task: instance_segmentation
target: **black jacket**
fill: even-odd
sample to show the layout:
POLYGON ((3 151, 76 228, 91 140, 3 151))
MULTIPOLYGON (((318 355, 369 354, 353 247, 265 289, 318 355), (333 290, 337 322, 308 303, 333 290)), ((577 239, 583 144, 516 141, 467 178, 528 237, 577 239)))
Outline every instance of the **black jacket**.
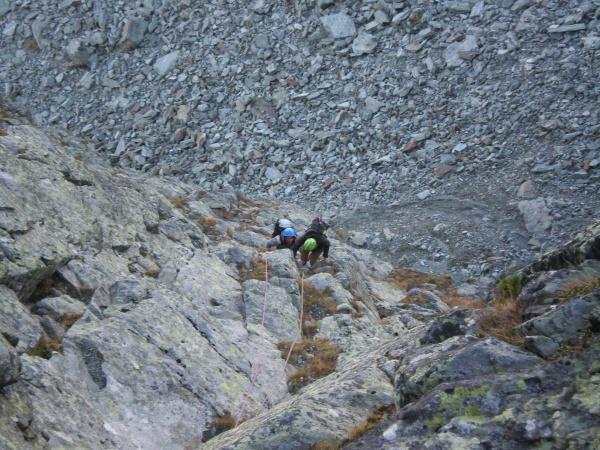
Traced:
POLYGON ((328 258, 329 249, 330 245, 329 241, 326 236, 322 233, 313 229, 309 228, 296 242, 292 248, 294 256, 296 256, 297 252, 303 245, 306 240, 310 238, 314 238, 317 242, 317 246, 315 250, 322 249, 324 258, 328 258))

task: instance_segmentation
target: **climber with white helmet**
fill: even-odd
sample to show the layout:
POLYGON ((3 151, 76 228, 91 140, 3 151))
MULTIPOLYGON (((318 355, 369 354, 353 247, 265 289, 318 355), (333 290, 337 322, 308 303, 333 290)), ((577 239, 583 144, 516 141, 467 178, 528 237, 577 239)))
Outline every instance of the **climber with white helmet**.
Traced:
POLYGON ((291 249, 296 241, 297 235, 296 231, 293 228, 289 227, 283 230, 280 235, 274 237, 268 241, 266 245, 267 249, 275 248, 278 249, 282 249, 286 248, 291 249))
POLYGON ((271 248, 281 249, 286 248, 291 249, 296 241, 297 235, 292 222, 287 219, 283 218, 276 221, 272 235, 272 239, 269 240, 266 245, 267 249, 273 249, 271 248))

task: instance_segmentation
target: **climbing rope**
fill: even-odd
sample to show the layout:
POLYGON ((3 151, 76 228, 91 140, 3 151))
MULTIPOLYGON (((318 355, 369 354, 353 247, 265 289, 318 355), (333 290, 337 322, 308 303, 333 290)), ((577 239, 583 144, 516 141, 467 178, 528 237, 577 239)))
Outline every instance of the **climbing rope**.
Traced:
POLYGON ((285 363, 285 367, 287 367, 290 358, 295 344, 302 339, 303 327, 303 307, 304 303, 303 299, 304 295, 304 272, 301 272, 300 293, 300 305, 299 328, 300 332, 299 335, 290 346, 290 347, 285 363))
MULTIPOLYGON (((304 304, 304 272, 301 272, 300 289, 300 296, 299 335, 292 343, 288 352, 284 367, 287 367, 295 344, 302 339, 303 308, 304 304)), ((268 287, 269 283, 268 272, 268 261, 265 254, 265 287, 263 304, 262 309, 261 327, 263 327, 266 319, 266 311, 268 299, 268 287)), ((260 352, 256 352, 254 362, 252 366, 250 381, 250 389, 256 390, 256 379, 259 372, 260 362, 259 356, 260 352)), ((242 399, 234 427, 237 428, 242 418, 245 411, 246 403, 247 399, 251 397, 251 392, 247 392, 242 399)))
MULTIPOLYGON (((264 330, 264 325, 266 318, 266 313, 268 298, 269 275, 268 270, 268 260, 266 254, 264 258, 265 266, 265 282, 264 296, 262 310, 261 326, 264 330)), ((260 353, 258 350, 255 354, 255 358, 252 367, 250 382, 250 388, 253 392, 256 388, 256 379, 259 372, 260 361, 259 359, 260 353)), ((237 428, 242 418, 245 411, 246 402, 252 392, 247 392, 242 399, 239 409, 239 413, 237 416, 234 428, 237 428)))

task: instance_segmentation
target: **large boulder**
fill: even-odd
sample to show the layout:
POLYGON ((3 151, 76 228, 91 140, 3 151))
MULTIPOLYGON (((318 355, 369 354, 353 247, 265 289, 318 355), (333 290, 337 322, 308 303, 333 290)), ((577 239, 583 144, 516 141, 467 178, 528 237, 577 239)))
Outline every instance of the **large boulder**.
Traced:
POLYGON ((299 322, 299 312, 294 305, 292 299, 284 289, 258 280, 247 280, 243 285, 244 316, 247 326, 264 324, 265 329, 269 331, 274 337, 281 341, 293 341, 297 339, 300 333, 299 322))
POLYGON ((397 406, 401 407, 418 398, 439 384, 505 373, 522 369, 528 369, 542 362, 541 359, 532 354, 493 338, 475 341, 473 337, 466 336, 447 339, 442 343, 424 347, 407 356, 398 369, 395 378, 395 384, 397 396, 397 406))
POLYGON ((29 311, 17 298, 16 294, 5 286, 0 285, 0 330, 2 334, 20 353, 29 351, 35 347, 42 335, 42 329, 37 319, 31 315, 29 311))
POLYGON ((1 388, 16 381, 20 373, 21 367, 20 360, 13 346, 9 344, 9 342, 0 335, 0 388, 1 388))
POLYGON ((578 297, 542 315, 529 320, 522 324, 521 328, 526 335, 535 336, 545 336, 560 345, 565 344, 574 344, 580 340, 585 332, 600 325, 600 288, 593 293, 586 296, 578 297))
POLYGON ((86 308, 83 303, 66 295, 55 297, 49 297, 41 300, 35 304, 32 310, 34 313, 42 316, 46 315, 65 326, 69 327, 84 314, 86 308))

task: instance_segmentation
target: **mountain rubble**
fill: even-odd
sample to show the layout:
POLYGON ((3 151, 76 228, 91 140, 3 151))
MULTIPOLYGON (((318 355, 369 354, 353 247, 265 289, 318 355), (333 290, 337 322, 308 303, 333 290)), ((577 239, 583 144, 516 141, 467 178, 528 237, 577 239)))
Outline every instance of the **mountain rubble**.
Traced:
POLYGON ((514 260, 528 261, 597 219, 600 154, 598 103, 600 4, 597 0, 497 1, 368 1, 356 0, 275 2, 227 0, 192 2, 187 0, 99 1, 14 0, 0 2, 0 85, 5 95, 30 111, 38 124, 57 124, 82 135, 118 167, 176 176, 211 191, 231 186, 247 194, 263 194, 357 217, 360 211, 366 228, 374 229, 380 241, 369 244, 384 257, 391 246, 393 258, 410 253, 401 264, 439 273, 452 269, 457 279, 482 276, 482 264, 502 270, 514 260), (394 211, 393 228, 406 223, 408 229, 389 244, 383 237, 380 223, 372 221, 374 205, 394 211), (464 224, 461 213, 469 201, 478 202, 483 225, 464 224), (443 238, 465 232, 462 247, 470 252, 464 260, 443 238), (524 182, 536 187, 533 199, 516 195, 524 182), (421 227, 433 217, 434 224, 447 223, 447 229, 437 233, 421 227))

